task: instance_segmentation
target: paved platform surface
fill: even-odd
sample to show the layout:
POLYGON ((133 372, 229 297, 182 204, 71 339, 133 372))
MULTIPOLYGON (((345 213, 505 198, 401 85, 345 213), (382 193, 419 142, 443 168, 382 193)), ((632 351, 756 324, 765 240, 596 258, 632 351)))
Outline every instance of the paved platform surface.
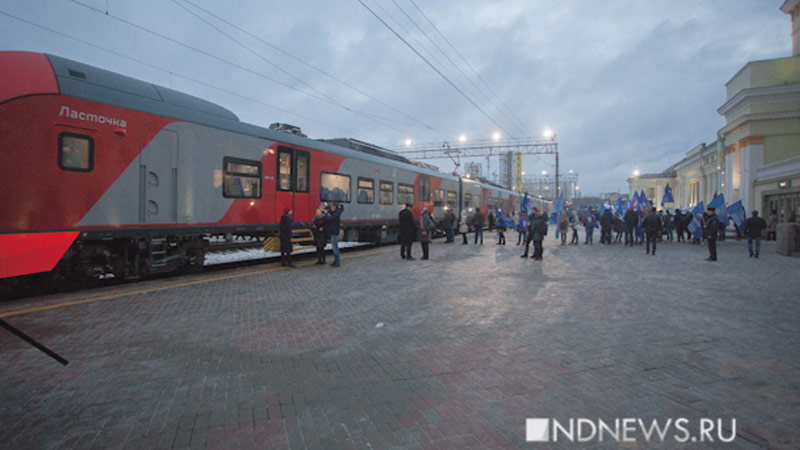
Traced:
POLYGON ((71 361, 66 368, 0 328, 0 448, 289 448, 293 449, 402 448, 446 449, 560 448, 564 442, 527 443, 525 418, 596 418, 690 419, 695 434, 699 417, 737 419, 736 438, 732 444, 713 443, 645 442, 640 433, 635 443, 588 442, 581 448, 709 448, 800 448, 800 259, 780 256, 766 243, 760 259, 748 258, 744 241, 719 243, 719 263, 705 262, 706 248, 689 244, 662 244, 655 257, 645 255, 643 247, 585 245, 560 247, 548 236, 543 263, 521 258, 510 232, 508 246, 497 246, 488 232, 484 246, 432 243, 430 260, 402 261, 396 246, 345 254, 341 269, 309 265, 291 270, 265 265, 0 304, 0 316, 71 361))

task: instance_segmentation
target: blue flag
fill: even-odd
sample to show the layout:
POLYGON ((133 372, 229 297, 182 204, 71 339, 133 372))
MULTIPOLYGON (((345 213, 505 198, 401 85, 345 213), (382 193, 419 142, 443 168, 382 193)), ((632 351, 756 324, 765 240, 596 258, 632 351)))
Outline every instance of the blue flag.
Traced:
POLYGON ((505 217, 500 209, 496 209, 495 213, 497 217, 498 224, 501 224, 507 228, 514 229, 516 228, 516 223, 515 225, 514 221, 509 218, 505 217))
POLYGON ((665 203, 670 203, 674 202, 674 200, 672 190, 668 183, 667 183, 662 197, 661 206, 663 207, 665 203))
POLYGON ((714 199, 708 204, 708 208, 715 208, 715 213, 722 224, 727 227, 729 224, 728 214, 724 198, 724 194, 715 195, 714 199))
POLYGON ((528 197, 528 193, 527 190, 524 194, 524 196, 520 206, 520 214, 524 213, 530 217, 531 210, 530 203, 528 197))
POLYGON ((633 197, 632 204, 631 202, 631 207, 633 210, 637 211, 639 210, 639 206, 640 200, 638 192, 634 192, 633 197))
POLYGON ((620 197, 617 202, 614 208, 614 211, 618 214, 623 215, 625 211, 624 208, 624 203, 625 203, 622 197, 620 197))
POLYGON ((743 232, 746 219, 746 214, 742 204, 741 199, 727 208, 727 212, 738 228, 742 232, 743 232))
POLYGON ((691 212, 694 217, 688 227, 689 231, 692 233, 692 237, 696 238, 694 237, 701 238, 703 235, 702 216, 704 209, 703 203, 701 200, 695 207, 691 212))
POLYGON ((562 193, 555 202, 554 202, 549 219, 550 224, 556 224, 561 213, 565 211, 565 207, 562 193))
POLYGON ((642 189, 640 197, 640 200, 639 209, 645 213, 649 212, 650 206, 644 190, 642 189))

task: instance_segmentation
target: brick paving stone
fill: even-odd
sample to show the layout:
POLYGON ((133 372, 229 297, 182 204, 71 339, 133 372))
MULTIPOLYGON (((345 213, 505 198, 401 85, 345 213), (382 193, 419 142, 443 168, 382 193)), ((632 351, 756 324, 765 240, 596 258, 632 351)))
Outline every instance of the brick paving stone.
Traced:
MULTIPOLYGON (((566 424, 570 418, 667 420, 685 417, 691 421, 687 428, 698 436, 699 418, 737 419, 737 438, 731 448, 800 448, 800 283, 800 259, 775 255, 773 243, 765 243, 761 259, 748 258, 744 241, 719 242, 719 262, 705 262, 705 247, 676 243, 660 245, 657 258, 624 246, 560 246, 548 237, 543 262, 520 259, 518 246, 432 244, 430 261, 401 261, 393 247, 347 253, 339 270, 309 265, 289 271, 266 265, 0 303, 0 313, 100 297, 107 299, 10 316, 3 318, 71 361, 65 368, 4 331, 0 332, 0 375, 5 382, 0 397, 0 448, 266 448, 297 449, 362 448, 447 449, 564 448, 564 441, 536 445, 525 442, 525 418, 551 418, 566 424)), ((640 442, 629 448, 704 448, 722 443, 640 442)), ((582 448, 619 448, 618 442, 588 442, 582 448)))

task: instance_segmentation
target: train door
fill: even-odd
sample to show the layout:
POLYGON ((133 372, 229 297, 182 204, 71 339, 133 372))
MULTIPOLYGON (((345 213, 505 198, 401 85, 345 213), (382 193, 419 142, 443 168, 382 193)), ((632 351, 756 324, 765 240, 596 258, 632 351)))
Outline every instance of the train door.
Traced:
POLYGON ((177 174, 178 152, 178 136, 176 132, 167 130, 145 127, 142 131, 141 135, 139 159, 140 165, 140 223, 175 223, 177 219, 177 174))
POLYGON ((309 196, 309 173, 310 161, 308 152, 287 147, 279 146, 277 154, 276 206, 278 217, 287 208, 292 210, 293 221, 310 221, 312 217, 311 204, 309 196))

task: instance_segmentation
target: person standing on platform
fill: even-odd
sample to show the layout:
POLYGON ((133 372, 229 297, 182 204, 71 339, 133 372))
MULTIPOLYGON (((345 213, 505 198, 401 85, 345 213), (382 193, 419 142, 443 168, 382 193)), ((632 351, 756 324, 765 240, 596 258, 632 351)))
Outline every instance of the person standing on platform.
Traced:
POLYGON ((621 243, 623 238, 624 232, 624 223, 619 213, 615 213, 614 218, 613 226, 613 230, 616 234, 614 238, 613 243, 621 243))
POLYGON ((708 244, 709 256, 708 261, 717 261, 717 256, 716 245, 719 222, 715 212, 715 208, 708 207, 704 216, 705 222, 705 231, 708 244))
POLYGON ((634 231, 638 222, 638 217, 636 213, 633 209, 628 209, 623 216, 625 237, 625 245, 634 246, 634 231))
POLYGON ((531 258, 536 258, 537 254, 537 249, 535 240, 538 239, 540 240, 544 238, 541 234, 541 228, 536 229, 540 226, 540 221, 544 219, 546 227, 547 217, 543 217, 543 214, 540 214, 539 209, 535 207, 533 207, 531 212, 530 219, 525 247, 525 251, 523 255, 520 256, 523 258, 528 257, 531 242, 534 241, 534 251, 531 255, 531 258))
POLYGON ((523 243, 527 241, 528 221, 528 215, 525 213, 520 213, 519 218, 517 229, 518 233, 518 240, 517 245, 521 245, 523 243))
POLYGON ((400 250, 401 258, 408 260, 415 260, 412 256, 412 244, 417 231, 415 221, 411 210, 412 206, 411 204, 406 204, 399 214, 399 238, 401 247, 400 250))
POLYGON ((547 234, 548 229, 549 215, 547 211, 544 211, 535 217, 536 220, 532 222, 530 230, 534 246, 534 251, 531 257, 533 260, 543 261, 543 242, 544 238, 547 234))
POLYGON ((427 207, 424 207, 419 221, 418 238, 421 244, 423 255, 421 259, 424 260, 429 260, 429 244, 431 240, 431 236, 435 227, 435 223, 428 210, 427 207))
POLYGON ((682 211, 679 209, 675 209, 673 220, 675 226, 676 234, 676 238, 677 242, 685 242, 684 236, 684 232, 685 228, 684 223, 685 219, 684 219, 682 211))
POLYGON ((589 245, 593 244, 593 233, 596 223, 596 218, 590 208, 588 212, 583 219, 583 225, 585 229, 586 234, 586 238, 584 244, 585 245, 589 244, 589 245))
POLYGON ((776 236, 777 226, 779 222, 779 218, 776 210, 772 210, 771 214, 768 221, 767 234, 766 240, 775 240, 776 236))
POLYGON ((322 209, 318 208, 315 212, 315 216, 312 223, 312 232, 314 239, 318 261, 314 264, 325 264, 325 248, 327 241, 327 235, 325 229, 325 215, 322 209))
POLYGON ((493 211, 490 210, 487 217, 488 225, 488 231, 493 231, 496 221, 496 217, 493 211))
POLYGON ((340 252, 338 248, 340 227, 341 215, 344 209, 343 205, 334 202, 329 205, 329 211, 326 217, 326 232, 330 237, 334 259, 334 262, 329 266, 334 267, 340 267, 340 252))
POLYGON ((646 234, 646 254, 650 254, 650 247, 652 242, 652 255, 655 256, 656 250, 656 244, 661 233, 662 225, 662 221, 656 212, 656 208, 654 206, 644 219, 642 225, 646 234))
POLYGON ((559 221, 558 226, 559 234, 560 232, 561 245, 566 245, 567 234, 569 226, 569 221, 566 212, 562 212, 559 221))
POLYGON ((760 244, 763 230, 767 228, 768 224, 763 218, 758 217, 758 211, 754 210, 752 213, 752 217, 747 219, 744 226, 744 233, 748 240, 748 246, 749 256, 757 258, 759 257, 760 249, 760 244), (755 254, 753 251, 753 241, 755 241, 755 254))
POLYGON ((460 212, 458 226, 458 231, 462 236, 463 240, 462 245, 468 245, 467 239, 467 235, 469 228, 467 221, 467 211, 462 209, 460 212))
POLYGON ((485 217, 482 213, 479 206, 479 208, 476 208, 476 211, 472 219, 472 224, 475 231, 475 235, 474 244, 478 244, 479 237, 481 246, 483 243, 483 228, 485 224, 485 217))
POLYGON ((454 243, 454 229, 456 220, 454 212, 451 208, 447 208, 444 218, 444 225, 447 236, 445 243, 454 243))
POLYGON ((570 220, 570 227, 572 231, 572 236, 570 244, 573 245, 579 245, 578 228, 578 221, 575 215, 571 215, 570 220))
POLYGON ((611 245, 611 234, 613 226, 613 215, 610 209, 606 209, 602 214, 600 218, 601 233, 601 237, 600 244, 611 245))
POLYGON ((498 234, 498 245, 506 245, 505 233, 506 229, 506 224, 502 221, 504 220, 498 220, 496 226, 498 234))
POLYGON ((664 216, 664 226, 666 238, 669 242, 673 242, 673 232, 675 224, 674 218, 667 209, 664 216))
POLYGON ((294 268, 295 266, 292 261, 291 252, 292 254, 292 219, 290 215, 291 211, 290 207, 286 207, 280 219, 280 243, 281 265, 283 267, 289 267, 294 268))

